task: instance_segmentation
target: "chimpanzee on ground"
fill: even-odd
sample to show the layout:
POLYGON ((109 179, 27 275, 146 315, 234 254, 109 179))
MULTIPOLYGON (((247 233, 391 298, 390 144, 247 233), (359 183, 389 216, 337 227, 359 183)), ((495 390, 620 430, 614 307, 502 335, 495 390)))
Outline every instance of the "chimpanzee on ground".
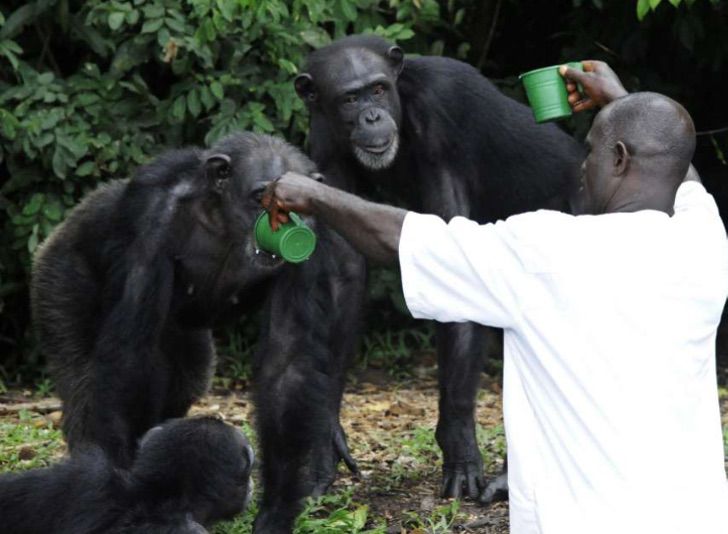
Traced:
POLYGON ((359 314, 347 302, 360 300, 364 281, 351 273, 361 271, 362 259, 337 235, 309 220, 318 237, 317 249, 309 261, 295 266, 257 250, 253 235, 263 184, 290 170, 314 173, 314 164, 297 149, 274 137, 240 133, 222 140, 209 150, 191 148, 167 152, 139 170, 133 179, 105 184, 87 197, 51 235, 35 258, 32 288, 34 318, 64 410, 63 429, 73 453, 88 442, 99 445, 117 466, 126 467, 132 463, 137 439, 148 429, 166 419, 183 416, 194 401, 205 393, 215 362, 210 326, 232 311, 236 314, 263 307, 261 336, 254 364, 264 494, 257 532, 287 532, 299 509, 300 497, 323 492, 335 477, 336 464, 342 457, 354 471, 338 418, 346 360, 354 349, 359 314))
MULTIPOLYGON (((506 97, 470 65, 451 59, 439 57, 404 58, 403 50, 376 36, 350 36, 310 53, 304 72, 295 79, 295 88, 310 110, 309 142, 312 158, 328 181, 353 192, 366 193, 374 189, 394 191, 407 197, 410 207, 447 219, 460 214, 483 223, 505 218, 513 214, 541 208, 571 210, 576 208, 580 164, 583 159, 581 145, 553 125, 536 125, 529 108, 506 97)), ((489 331, 486 327, 469 324, 438 324, 440 414, 436 435, 444 456, 442 494, 446 497, 468 496, 488 503, 505 483, 504 475, 487 487, 484 482, 481 457, 476 443, 474 417, 475 398, 489 331)))
POLYGON ((250 476, 254 454, 244 435, 238 430, 214 418, 175 419, 151 430, 143 437, 136 459, 128 470, 117 468, 104 451, 96 445, 79 448, 70 459, 53 467, 0 476, 0 533, 13 534, 132 534, 199 534, 207 532, 204 527, 242 512, 250 498, 252 486, 250 476))

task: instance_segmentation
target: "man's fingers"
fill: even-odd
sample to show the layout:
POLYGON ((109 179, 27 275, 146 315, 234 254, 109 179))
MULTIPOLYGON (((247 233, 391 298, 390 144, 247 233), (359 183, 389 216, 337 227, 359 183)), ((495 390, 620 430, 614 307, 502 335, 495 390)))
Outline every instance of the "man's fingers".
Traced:
POLYGON ((582 83, 587 80, 588 75, 581 71, 576 69, 571 68, 566 65, 562 65, 559 69, 560 74, 566 79, 578 83, 582 83))
POLYGON ((574 82, 567 81, 566 86, 567 92, 572 93, 576 91, 577 89, 577 84, 573 83, 574 82))
POLYGON ((585 60, 581 62, 583 68, 585 72, 592 72, 596 70, 597 62, 595 61, 589 60, 585 60))
POLYGON ((577 103, 572 105, 573 111, 578 113, 584 111, 594 108, 595 104, 593 100, 589 98, 587 98, 577 102, 577 103))

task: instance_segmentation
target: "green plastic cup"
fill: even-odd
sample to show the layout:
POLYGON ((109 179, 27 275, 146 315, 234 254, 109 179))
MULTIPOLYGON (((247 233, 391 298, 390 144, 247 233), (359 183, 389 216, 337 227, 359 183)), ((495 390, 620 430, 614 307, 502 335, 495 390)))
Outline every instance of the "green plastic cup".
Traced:
POLYGON ((299 263, 308 259, 314 251, 316 246, 316 235, 303 221, 300 216, 293 212, 289 212, 289 222, 279 225, 278 230, 273 231, 270 226, 268 211, 264 211, 257 219, 255 225, 255 236, 258 247, 270 253, 281 257, 286 261, 292 263, 299 263))
MULTIPOLYGON (((572 111, 567 98, 566 82, 559 72, 560 65, 533 70, 520 75, 519 77, 522 81, 536 121, 540 123, 561 119, 571 115, 572 111)), ((571 68, 583 71, 582 62, 570 62, 566 64, 571 68)))

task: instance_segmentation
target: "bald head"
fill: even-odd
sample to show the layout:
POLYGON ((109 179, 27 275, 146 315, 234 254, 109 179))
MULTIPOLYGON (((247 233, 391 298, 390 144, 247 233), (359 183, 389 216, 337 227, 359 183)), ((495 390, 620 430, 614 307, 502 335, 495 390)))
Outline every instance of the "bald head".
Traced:
POLYGON ((695 147, 695 130, 692 120, 686 110, 674 100, 659 94, 646 92, 632 94, 618 99, 603 108, 597 116, 587 137, 589 152, 583 166, 584 202, 586 212, 601 213, 655 209, 671 214, 676 191, 688 171, 695 147))
POLYGON ((692 119, 684 107, 675 101, 661 94, 646 92, 632 94, 614 101, 604 108, 597 117, 593 126, 602 129, 602 139, 607 146, 622 142, 630 153, 632 164, 638 166, 640 171, 664 179, 674 178, 679 184, 687 173, 695 148, 695 129, 692 119))

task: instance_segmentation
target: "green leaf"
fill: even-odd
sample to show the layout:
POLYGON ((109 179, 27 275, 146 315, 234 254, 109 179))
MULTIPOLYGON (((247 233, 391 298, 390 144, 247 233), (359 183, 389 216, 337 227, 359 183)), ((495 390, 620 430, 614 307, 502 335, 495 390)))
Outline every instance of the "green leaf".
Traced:
POLYGON ((213 81, 210 85, 210 90, 215 97, 219 100, 222 100, 224 97, 224 90, 222 85, 221 83, 217 81, 213 81))
POLYGON ((75 172, 75 176, 84 177, 89 175, 93 172, 96 167, 95 162, 91 161, 87 161, 78 166, 75 172))
POLYGON ((148 19, 159 18, 163 17, 165 11, 164 6, 160 3, 154 3, 144 7, 143 10, 145 18, 148 19))
POLYGON ((199 91, 200 97, 201 102, 205 108, 206 112, 213 108, 215 101, 213 97, 210 89, 206 86, 201 86, 199 91))
POLYGON ((55 75, 51 72, 44 72, 38 76, 37 80, 40 85, 46 85, 50 84, 53 80, 55 75))
POLYGON ((186 99, 184 95, 179 95, 175 100, 172 107, 171 114, 175 119, 182 120, 184 119, 186 108, 186 99))
POLYGON ((661 0, 649 0, 650 6, 650 7, 653 11, 658 7, 661 2, 661 0))
POLYGON ((636 11, 638 20, 642 21, 650 9, 650 0, 638 0, 637 5, 636 11))
POLYGON ((160 18, 159 19, 145 20, 141 30, 141 34, 150 33, 154 33, 158 31, 162 26, 164 22, 164 19, 160 18))
POLYGON ((57 144, 52 157, 52 166, 54 173, 57 177, 61 179, 65 179, 67 174, 68 165, 67 164, 67 157, 63 148, 58 144, 57 144))
POLYGON ((59 222, 62 218, 63 213, 61 209, 60 204, 56 201, 44 204, 42 212, 46 219, 53 222, 59 222))
POLYGON ((196 117, 200 114, 201 110, 201 106, 199 97, 196 89, 193 88, 187 95, 187 108, 192 116, 196 117))
POLYGON ((319 48, 330 44, 332 40, 329 34, 322 29, 314 27, 300 32, 300 36, 305 43, 314 48, 319 48))
POLYGON ((111 30, 118 30, 124 22, 125 14, 122 12, 111 12, 108 17, 108 24, 111 30))
POLYGON ((356 7, 348 0, 339 0, 339 6, 343 15, 347 20, 352 21, 356 20, 357 14, 356 7))
POLYGON ((23 207, 22 214, 29 217, 37 214, 45 201, 45 196, 41 193, 34 193, 29 202, 23 207))
POLYGON ((680 6, 681 0, 668 0, 671 5, 676 8, 680 6))
POLYGON ((35 224, 31 235, 28 240, 27 244, 28 252, 32 254, 34 253, 38 245, 39 240, 38 233, 38 228, 39 228, 38 224, 35 224))

